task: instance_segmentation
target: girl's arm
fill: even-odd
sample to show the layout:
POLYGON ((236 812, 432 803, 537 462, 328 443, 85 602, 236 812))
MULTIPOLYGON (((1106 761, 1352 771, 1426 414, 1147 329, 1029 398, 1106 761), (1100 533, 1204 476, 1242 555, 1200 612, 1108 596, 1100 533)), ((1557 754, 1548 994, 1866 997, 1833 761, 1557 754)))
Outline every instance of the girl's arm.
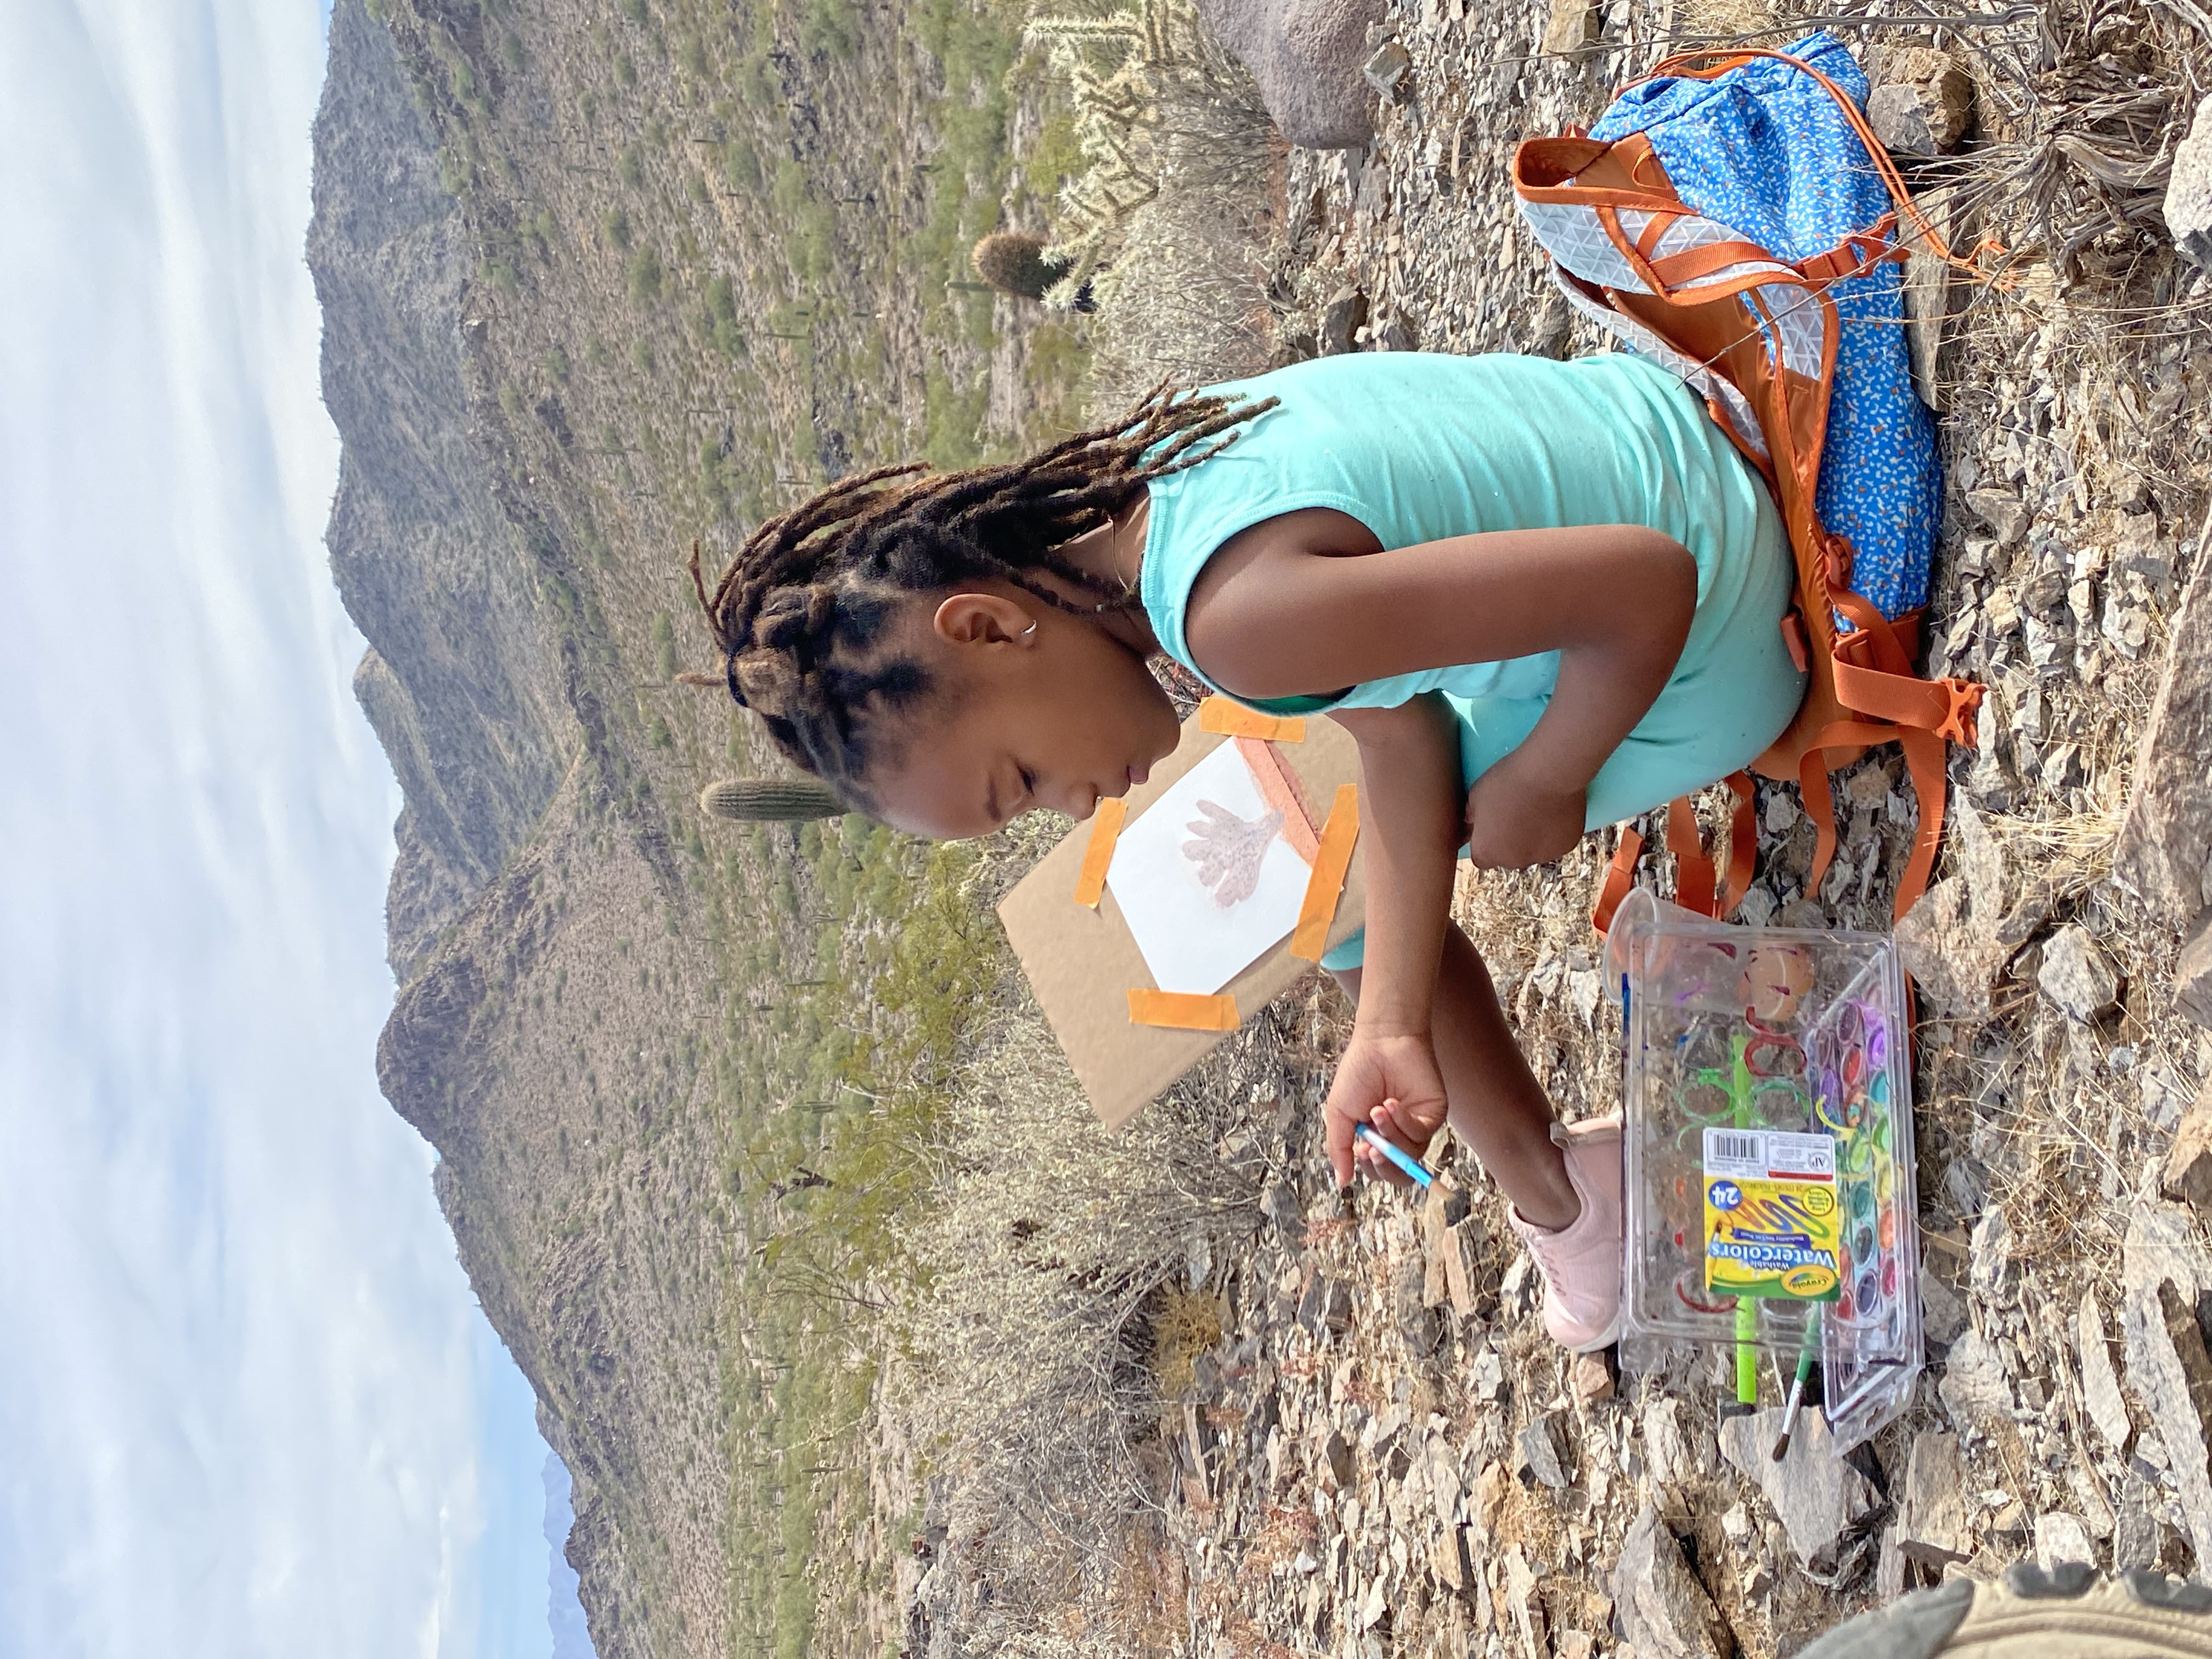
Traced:
MULTIPOLYGON (((1644 527, 1621 526, 1473 535, 1386 552, 1358 521, 1325 509, 1286 514, 1235 537, 1207 562, 1186 612, 1192 655, 1218 684, 1251 697, 1328 693, 1371 678, 1556 650, 1563 654, 1553 700, 1528 738, 1482 778, 1466 800, 1470 854, 1486 866, 1540 862, 1565 853, 1583 834, 1588 783, 1664 688, 1686 635, 1697 600, 1695 562, 1678 542, 1644 527)), ((1396 1143, 1419 1152, 1444 1118, 1446 1100, 1430 1030, 1457 840, 1458 738, 1442 699, 1428 696, 1392 710, 1343 710, 1334 716, 1358 740, 1369 815, 1367 957, 1353 1040, 1339 1065, 1328 1103, 1327 1143, 1340 1182, 1352 1178, 1354 1124, 1370 1121, 1396 1143)))
POLYGON ((1386 551, 1356 519, 1326 509, 1307 509, 1272 519, 1231 538, 1206 565, 1187 609, 1186 632, 1194 657, 1218 684, 1252 698, 1332 692, 1367 679, 1559 650, 1563 657, 1551 703, 1528 738, 1469 797, 1471 853, 1480 865, 1528 864, 1562 855, 1582 834, 1586 786, 1665 687, 1695 613, 1697 568, 1686 548, 1647 526, 1620 525, 1474 534, 1386 551))
POLYGON ((1440 697, 1425 695, 1395 708, 1347 710, 1334 716, 1358 742, 1362 770, 1367 901, 1365 956, 1353 1042, 1337 1067, 1326 1118, 1326 1146, 1340 1184, 1352 1177, 1355 1123, 1367 1121, 1418 1156, 1445 1118, 1446 1097, 1432 1047, 1431 1017, 1461 830, 1458 744, 1454 715, 1440 697))

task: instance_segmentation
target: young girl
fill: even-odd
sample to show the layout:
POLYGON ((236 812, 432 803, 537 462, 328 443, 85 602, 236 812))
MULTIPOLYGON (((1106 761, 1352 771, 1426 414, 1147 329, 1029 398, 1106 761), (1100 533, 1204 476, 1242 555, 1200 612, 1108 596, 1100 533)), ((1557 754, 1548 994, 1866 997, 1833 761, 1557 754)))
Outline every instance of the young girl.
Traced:
POLYGON ((1617 1119, 1562 1127, 1513 1042, 1480 955, 1448 915, 1458 852, 1490 868, 1556 860, 1587 830, 1635 815, 1743 767, 1787 726, 1804 689, 1780 632, 1793 577, 1785 534, 1763 483, 1671 374, 1624 353, 1577 360, 1386 353, 1334 356, 1189 396, 1152 395, 1125 419, 1010 465, 921 477, 911 465, 846 479, 753 533, 711 594, 693 574, 735 698, 759 715, 782 751, 872 817, 934 838, 978 836, 1040 806, 1080 819, 1139 782, 1179 740, 1176 711, 1145 665, 1163 652, 1231 696, 1270 712, 1327 714, 1353 734, 1361 753, 1367 933, 1327 958, 1358 1009, 1328 1103, 1327 1141, 1338 1178, 1393 1174, 1352 1137, 1359 1121, 1417 1154, 1448 1117, 1512 1202, 1511 1219, 1545 1275, 1549 1334, 1578 1352, 1610 1343, 1618 1326, 1621 1180, 1617 1119))

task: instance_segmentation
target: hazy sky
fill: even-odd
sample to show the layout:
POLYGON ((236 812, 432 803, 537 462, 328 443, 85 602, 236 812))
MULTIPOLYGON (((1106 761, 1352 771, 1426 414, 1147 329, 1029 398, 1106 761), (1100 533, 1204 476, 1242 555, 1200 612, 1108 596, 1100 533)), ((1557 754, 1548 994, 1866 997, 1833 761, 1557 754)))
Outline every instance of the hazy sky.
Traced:
POLYGON ((362 645, 340 610, 320 543, 337 452, 317 389, 318 316, 301 248, 309 210, 309 129, 325 63, 318 0, 0 0, 0 1655, 25 1657, 518 1656, 550 1651, 542 1459, 527 1389, 475 1306, 430 1190, 430 1152, 377 1094, 373 1047, 393 989, 382 956, 382 902, 398 791, 347 687, 362 645))

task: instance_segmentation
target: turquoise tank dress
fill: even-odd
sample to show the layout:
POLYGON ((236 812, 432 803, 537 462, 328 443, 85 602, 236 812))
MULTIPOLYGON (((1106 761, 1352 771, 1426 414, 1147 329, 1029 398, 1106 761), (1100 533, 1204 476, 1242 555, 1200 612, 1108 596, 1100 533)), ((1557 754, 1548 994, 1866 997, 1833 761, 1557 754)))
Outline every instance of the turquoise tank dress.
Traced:
MULTIPOLYGON (((1243 425, 1234 444, 1194 467, 1152 481, 1139 597, 1167 653, 1212 685, 1188 647, 1183 623, 1190 592, 1208 558, 1239 531, 1294 509, 1330 507, 1361 521, 1387 550, 1476 532, 1627 523, 1660 530, 1690 550, 1698 568, 1698 609, 1674 673, 1644 717, 1599 770, 1589 788, 1589 829, 1632 817, 1742 768, 1781 734, 1799 706, 1806 684, 1781 635, 1794 574, 1785 531, 1764 483, 1708 416, 1700 400, 1663 369, 1624 352, 1561 362, 1538 357, 1374 352, 1332 356, 1206 390, 1279 403, 1243 425)), ((1273 714, 1321 714, 1334 708, 1395 707, 1425 691, 1438 691, 1458 719, 1462 789, 1528 736, 1557 684, 1559 652, 1443 667, 1363 683, 1335 695, 1246 702, 1273 714)), ((1363 962, 1364 935, 1355 935, 1323 960, 1332 969, 1363 962)))

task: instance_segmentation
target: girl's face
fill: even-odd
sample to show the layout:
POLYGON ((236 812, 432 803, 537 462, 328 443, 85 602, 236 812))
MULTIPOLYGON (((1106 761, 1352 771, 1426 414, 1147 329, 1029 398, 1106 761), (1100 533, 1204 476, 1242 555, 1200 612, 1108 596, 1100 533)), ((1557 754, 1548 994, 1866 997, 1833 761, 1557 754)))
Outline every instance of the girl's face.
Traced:
POLYGON ((1140 653, 1101 624, 1065 614, 1014 588, 954 593, 939 603, 918 653, 939 688, 898 742, 869 770, 868 785, 882 818, 896 828, 940 840, 989 835, 1021 812, 1040 808, 1087 820, 1102 798, 1122 796, 1176 747, 1181 733, 1172 702, 1150 673, 1140 653))

